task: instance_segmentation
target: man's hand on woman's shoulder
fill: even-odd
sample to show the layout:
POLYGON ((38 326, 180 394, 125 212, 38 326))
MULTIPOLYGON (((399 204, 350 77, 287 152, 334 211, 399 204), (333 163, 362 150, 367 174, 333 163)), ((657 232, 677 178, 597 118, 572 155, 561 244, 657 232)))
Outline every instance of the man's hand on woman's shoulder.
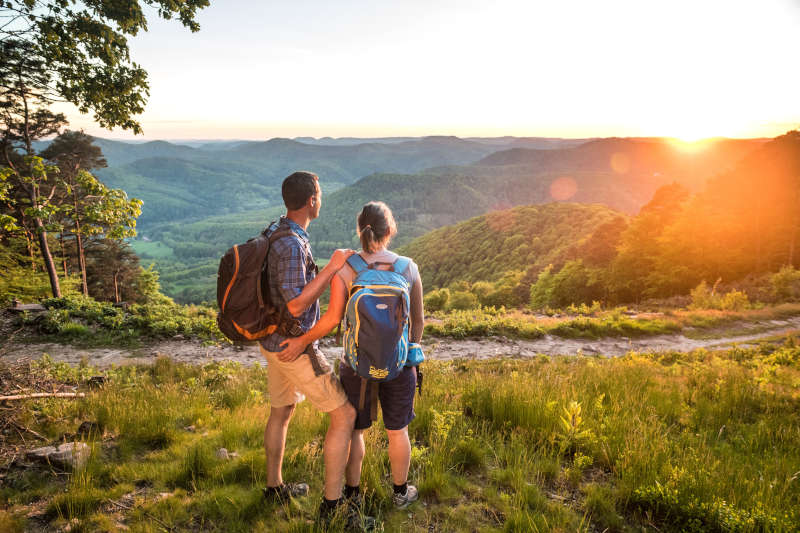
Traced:
POLYGON ((331 256, 328 264, 335 270, 337 271, 342 268, 349 257, 355 253, 355 251, 350 249, 337 249, 331 256))

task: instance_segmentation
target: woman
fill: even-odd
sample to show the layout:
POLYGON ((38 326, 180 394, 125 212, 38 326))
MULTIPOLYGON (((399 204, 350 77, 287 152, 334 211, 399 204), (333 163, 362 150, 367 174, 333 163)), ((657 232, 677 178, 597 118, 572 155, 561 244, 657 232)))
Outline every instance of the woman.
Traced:
MULTIPOLYGON (((413 403, 417 377, 416 367, 405 367, 398 377, 392 380, 380 383, 378 393, 389 443, 388 449, 394 488, 393 501, 398 508, 404 508, 418 498, 417 488, 408 484, 407 479, 410 463, 411 448, 407 427, 414 416, 413 403)), ((370 202, 364 206, 357 219, 358 233, 362 247, 360 254, 367 264, 379 263, 376 268, 389 269, 399 256, 387 249, 388 242, 396 233, 396 225, 390 209, 382 202, 370 202)), ((372 423, 368 406, 358 410, 362 379, 343 360, 340 369, 340 379, 350 401, 358 411, 351 442, 350 451, 345 474, 345 497, 360 501, 360 480, 362 463, 365 451, 363 433, 372 423)), ((299 355, 307 345, 333 330, 342 320, 350 288, 355 277, 355 271, 347 264, 334 277, 331 283, 331 294, 328 310, 315 326, 304 335, 286 341, 286 348, 280 356, 299 355)), ((401 273, 410 283, 410 323, 409 342, 420 343, 424 325, 423 291, 417 265, 412 260, 406 271, 401 273)), ((367 387, 374 387, 377 383, 369 382, 367 387)), ((367 398, 371 391, 366 390, 367 398)))

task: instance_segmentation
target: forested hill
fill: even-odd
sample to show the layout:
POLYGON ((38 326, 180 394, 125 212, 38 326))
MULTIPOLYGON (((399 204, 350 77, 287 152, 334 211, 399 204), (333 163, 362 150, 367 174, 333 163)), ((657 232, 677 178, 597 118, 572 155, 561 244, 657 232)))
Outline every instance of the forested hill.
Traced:
POLYGON ((761 145, 729 169, 710 179, 701 190, 693 194, 687 187, 675 182, 660 187, 634 218, 620 217, 601 220, 608 213, 597 206, 556 204, 492 213, 429 233, 398 250, 417 259, 426 282, 433 287, 451 286, 465 295, 469 290, 482 303, 509 305, 529 304, 536 308, 557 307, 600 300, 607 303, 629 303, 652 297, 684 295, 702 283, 751 284, 763 276, 769 277, 783 268, 800 267, 800 132, 793 131, 761 145), (600 209, 595 220, 587 214, 592 209, 600 209), (493 282, 476 290, 474 282, 493 282))
MULTIPOLYGON (((550 203, 541 205, 524 206, 488 213, 451 226, 441 228, 427 234, 398 249, 399 253, 412 257, 419 266, 426 289, 444 287, 457 282, 466 282, 468 286, 475 282, 502 282, 505 277, 510 288, 516 287, 520 279, 527 273, 534 279, 539 272, 550 264, 561 265, 574 257, 591 255, 601 257, 613 255, 616 237, 626 224, 627 216, 603 206, 567 203, 550 203), (612 238, 601 238, 609 233, 612 238)), ((522 303, 528 298, 525 294, 522 303)))
POLYGON ((197 301, 211 298, 217 261, 228 247, 258 232, 281 208, 280 181, 293 170, 304 168, 319 173, 324 193, 321 217, 309 229, 317 258, 327 257, 336 246, 357 246, 354 217, 363 204, 371 200, 385 200, 394 211, 400 228, 394 245, 400 246, 434 229, 495 210, 524 205, 563 201, 602 204, 628 214, 636 214, 661 186, 676 180, 696 192, 707 179, 724 172, 765 141, 720 140, 699 145, 695 151, 672 141, 660 139, 604 139, 589 141, 514 137, 463 139, 448 137, 431 137, 412 139, 382 139, 367 143, 357 139, 306 141, 275 139, 264 142, 242 141, 200 144, 196 148, 163 142, 133 144, 99 140, 110 166, 97 172, 105 182, 145 201, 138 225, 140 239, 133 244, 145 263, 155 260, 167 293, 184 301, 197 301))
POLYGON ((349 184, 366 175, 376 172, 415 172, 434 166, 471 163, 497 150, 499 146, 449 137, 426 137, 408 141, 389 143, 364 143, 353 145, 311 145, 287 139, 274 139, 263 142, 244 141, 218 147, 211 146, 195 148, 158 141, 136 144, 97 139, 95 143, 102 148, 109 167, 96 172, 109 186, 126 189, 127 194, 145 200, 139 226, 187 218, 195 219, 280 204, 280 184, 287 175, 298 169, 308 169, 320 175, 325 188, 330 191, 349 184))
POLYGON ((525 148, 516 148, 496 152, 477 162, 475 166, 497 166, 520 165, 551 171, 608 171, 623 175, 647 176, 657 174, 685 184, 694 189, 701 187, 706 179, 734 166, 738 160, 753 149, 762 145, 766 141, 759 139, 713 139, 694 144, 660 138, 633 139, 629 138, 608 138, 589 141, 579 146, 558 150, 540 150, 525 148))
POLYGON ((371 200, 384 200, 394 211, 400 229, 395 244, 402 245, 428 231, 493 210, 516 206, 561 201, 602 204, 625 213, 634 214, 651 199, 659 187, 675 181, 694 191, 701 189, 706 180, 733 167, 746 155, 764 144, 763 140, 722 140, 712 141, 691 150, 672 141, 661 139, 600 139, 570 148, 543 150, 518 148, 496 152, 473 165, 436 168, 412 175, 382 174, 371 175, 328 196, 321 216, 312 229, 312 237, 320 254, 325 255, 337 247, 356 245, 354 216, 364 203, 371 200))

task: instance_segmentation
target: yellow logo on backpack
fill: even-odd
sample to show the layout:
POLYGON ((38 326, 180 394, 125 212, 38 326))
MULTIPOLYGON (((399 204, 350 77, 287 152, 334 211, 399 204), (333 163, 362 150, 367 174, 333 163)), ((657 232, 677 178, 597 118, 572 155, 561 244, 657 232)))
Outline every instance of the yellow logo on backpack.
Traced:
POLYGON ((379 369, 372 366, 370 366, 369 371, 369 375, 374 378, 377 379, 382 379, 386 377, 388 375, 389 371, 385 369, 379 369))

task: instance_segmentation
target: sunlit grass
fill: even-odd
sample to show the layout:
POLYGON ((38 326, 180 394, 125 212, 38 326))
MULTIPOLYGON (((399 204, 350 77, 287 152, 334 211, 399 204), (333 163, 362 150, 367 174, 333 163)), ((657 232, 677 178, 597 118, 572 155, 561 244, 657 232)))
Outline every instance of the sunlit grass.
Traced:
POLYGON ((739 326, 732 329, 731 333, 757 333, 775 327, 767 321, 800 315, 800 304, 786 303, 775 306, 738 311, 704 310, 700 309, 690 310, 680 309, 659 313, 648 312, 634 313, 625 308, 592 311, 585 314, 565 313, 553 313, 549 316, 535 315, 514 310, 488 308, 435 314, 426 325, 426 333, 431 335, 458 338, 500 335, 509 337, 525 339, 536 339, 548 334, 566 338, 640 337, 681 332, 696 338, 710 338, 730 334, 723 328, 740 323, 765 322, 745 330, 739 326))
MULTIPOLYGON (((718 352, 631 354, 619 358, 553 357, 424 363, 425 386, 409 431, 414 444, 410 480, 419 486, 422 500, 404 512, 393 509, 385 432, 379 426, 367 432, 362 484, 368 512, 380 518, 386 531, 592 531, 655 528, 662 531, 795 531, 800 520, 800 348, 791 341, 748 349, 739 348, 718 352)), ((100 423, 106 435, 89 440, 94 453, 86 469, 64 476, 55 476, 48 470, 10 470, 0 491, 0 524, 8 531, 23 531, 31 505, 44 505, 46 528, 59 528, 73 520, 73 526, 90 531, 113 530, 120 518, 131 531, 159 531, 167 527, 180 531, 311 531, 322 487, 322 441, 328 423, 307 402, 300 404, 290 427, 284 467, 285 479, 308 481, 313 493, 287 506, 265 505, 260 496, 266 465, 261 441, 268 408, 266 369, 228 364, 189 366, 161 358, 153 366, 109 370, 109 383, 78 401, 29 401, 23 423, 46 436, 68 431, 85 419, 100 423), (222 447, 237 455, 227 460, 216 455, 222 447), (114 508, 111 502, 122 502, 131 509, 114 508)), ((87 371, 49 362, 34 370, 81 382, 87 371)))

